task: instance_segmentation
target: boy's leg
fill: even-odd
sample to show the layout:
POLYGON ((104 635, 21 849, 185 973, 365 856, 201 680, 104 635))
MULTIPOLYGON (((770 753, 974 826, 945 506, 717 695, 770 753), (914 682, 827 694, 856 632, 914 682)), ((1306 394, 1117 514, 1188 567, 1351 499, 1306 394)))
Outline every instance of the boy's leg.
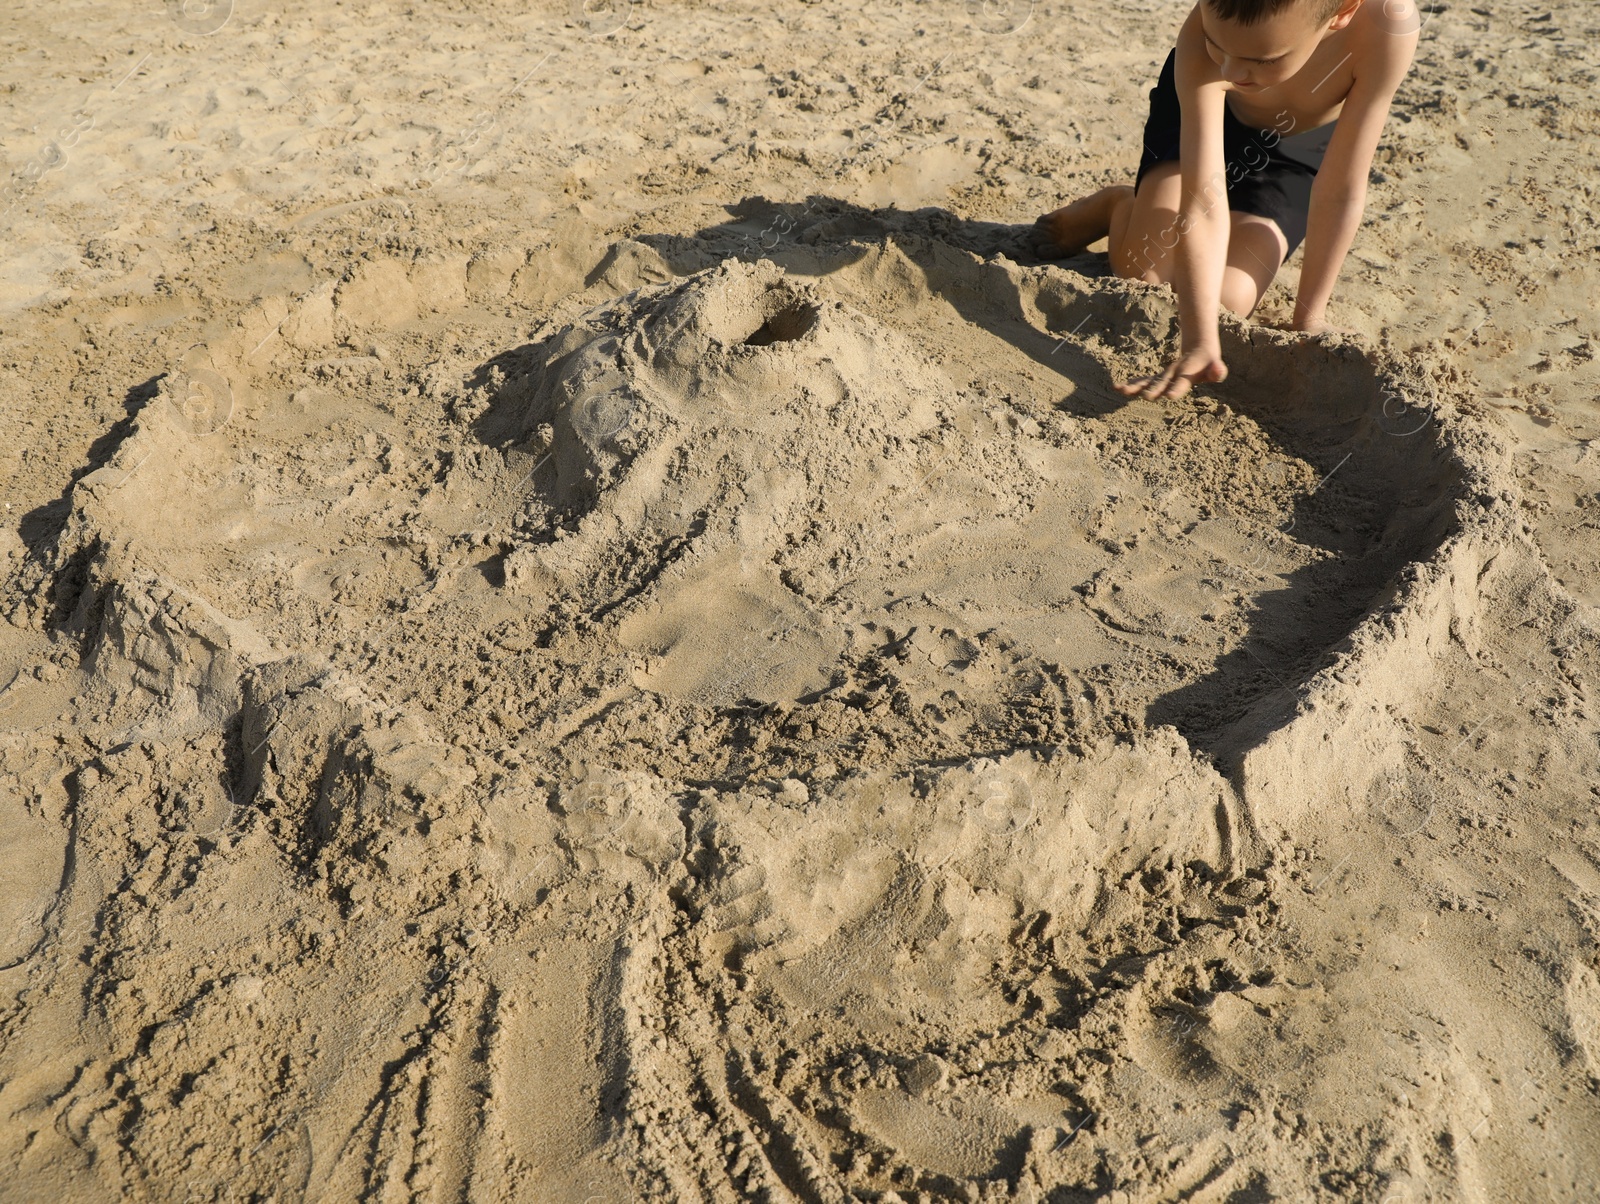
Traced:
POLYGON ((1078 253, 1115 230, 1118 215, 1126 210, 1133 198, 1133 187, 1126 185, 1107 187, 1037 219, 1033 237, 1033 250, 1042 258, 1059 258, 1078 253))
MULTIPOLYGON (((1171 283, 1178 240, 1181 182, 1179 164, 1166 161, 1148 170, 1136 196, 1117 214, 1109 238, 1110 263, 1119 276, 1154 283, 1171 283)), ((1234 211, 1230 213, 1229 245, 1220 298, 1224 307, 1241 316, 1249 316, 1270 285, 1287 252, 1287 242, 1276 223, 1264 217, 1234 211)))
POLYGON ((1174 251, 1177 245, 1178 216, 1181 193, 1180 166, 1175 160, 1156 164, 1147 171, 1132 200, 1119 215, 1109 235, 1108 252, 1112 268, 1120 277, 1140 279, 1152 284, 1167 283, 1172 280, 1174 251))
POLYGON ((1270 286, 1287 253, 1287 240, 1276 223, 1269 218, 1231 210, 1229 248, 1222 289, 1222 305, 1240 316, 1249 316, 1270 286))

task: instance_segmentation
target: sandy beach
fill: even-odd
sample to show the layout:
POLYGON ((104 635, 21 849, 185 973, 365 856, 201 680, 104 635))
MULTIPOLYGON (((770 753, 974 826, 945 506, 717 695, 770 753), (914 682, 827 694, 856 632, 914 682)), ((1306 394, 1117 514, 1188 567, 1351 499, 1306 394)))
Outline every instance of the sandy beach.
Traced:
POLYGON ((60 3, 3 14, 4 271, 0 288, 0 1201, 936 1202, 1594 1201, 1600 1194, 1600 230, 1594 211, 1600 8, 1574 0, 1426 8, 1415 69, 1397 98, 1325 337, 1290 334, 1298 254, 1250 321, 1224 320, 1229 379, 1178 401, 1127 401, 1113 384, 1161 367, 1179 329, 1171 290, 1115 279, 1099 251, 1043 263, 1028 248, 1035 216, 1134 172, 1149 89, 1189 6, 1176 0, 731 3, 60 3))

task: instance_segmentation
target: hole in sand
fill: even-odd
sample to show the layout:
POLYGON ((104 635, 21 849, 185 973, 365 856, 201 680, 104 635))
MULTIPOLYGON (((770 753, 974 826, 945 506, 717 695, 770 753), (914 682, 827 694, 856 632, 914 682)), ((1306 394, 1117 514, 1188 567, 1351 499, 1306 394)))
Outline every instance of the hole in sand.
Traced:
POLYGON ((788 305, 766 319, 758 329, 743 340, 746 346, 767 346, 778 342, 797 341, 812 330, 818 319, 817 306, 808 303, 796 302, 788 305))

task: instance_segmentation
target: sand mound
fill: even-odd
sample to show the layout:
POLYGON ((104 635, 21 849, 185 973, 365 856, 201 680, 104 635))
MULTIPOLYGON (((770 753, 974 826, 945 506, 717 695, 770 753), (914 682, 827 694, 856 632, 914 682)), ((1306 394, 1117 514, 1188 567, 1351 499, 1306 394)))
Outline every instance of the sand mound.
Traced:
MULTIPOLYGON (((682 283, 632 292, 526 352, 481 425, 486 437, 524 452, 540 490, 525 525, 543 533, 506 557, 507 582, 534 601, 560 596, 603 616, 637 658, 635 685, 683 700, 797 702, 855 681, 850 652, 877 642, 917 675, 929 665, 966 687, 947 692, 924 672, 916 712, 941 727, 973 725, 972 703, 1006 694, 1003 675, 1031 675, 1027 695, 1048 678, 1061 730, 1170 724, 1231 763, 1308 704, 1296 687, 1362 643, 1439 639, 1440 624, 1472 627, 1471 583, 1505 523, 1486 518, 1494 450, 1481 436, 1441 438, 1449 416, 1431 384, 1380 376, 1354 349, 1292 344, 1259 331, 1233 352, 1240 411, 1174 413, 1111 402, 1103 366, 1071 335, 1048 342, 1048 329, 1137 323, 1122 294, 1099 306, 1052 275, 963 260, 933 245, 918 263, 898 248, 791 257, 790 266, 727 264, 682 283), (1396 622, 1395 575, 1449 543, 1436 574, 1415 569, 1409 582, 1426 627, 1396 622), (1060 407, 1033 414, 1041 361, 1068 372, 1072 387, 1060 407), (865 296, 881 316, 886 281, 901 302, 892 324, 857 307, 865 296), (983 314, 983 327, 958 338, 950 310, 983 314), (1392 603, 1388 620, 1357 622, 1380 601, 1392 603), (797 278, 796 268, 826 279, 830 296, 797 278)), ((1369 708, 1399 705, 1409 684, 1382 685, 1364 669, 1369 708)), ((1407 666, 1427 649, 1407 643, 1392 659, 1407 666)))
MULTIPOLYGON (((1232 332, 1237 407, 1122 404, 1108 387, 1113 332, 1171 325, 1144 291, 975 256, 913 234, 875 246, 849 238, 596 297, 669 272, 640 242, 614 249, 573 321, 458 372, 446 318, 419 316, 427 296, 467 297, 469 269, 358 265, 332 294, 261 311, 295 333, 335 327, 371 353, 330 357, 306 334, 306 385, 250 375, 247 326, 140 411, 120 448, 73 489, 71 517, 22 617, 80 633, 85 653, 70 685, 99 707, 101 757, 40 806, 59 823, 21 897, 10 965, 33 985, 15 1031, 62 1049, 15 1106, 36 1119, 71 1100, 39 1156, 133 1196, 270 1191, 283 1198, 412 1192, 577 1200, 593 1195, 840 1200, 914 1190, 973 1200, 1150 1175, 1090 1151, 1109 1108, 1165 1108, 1195 1044, 1161 1007, 1224 1035, 1243 986, 1272 987, 1274 955, 1240 952, 1267 929, 1274 841, 1307 807, 1362 803, 1407 754, 1390 712, 1422 689, 1440 641, 1470 641, 1505 533, 1494 448, 1431 382, 1408 381, 1350 347, 1232 332), (238 1180, 205 1178, 220 1146, 251 1151, 238 1180), (104 1025, 76 1022, 79 998, 93 999, 104 1025)), ((1232 1181, 1220 1121, 1195 1122, 1190 1154, 1154 1176, 1175 1190, 1232 1181)), ((48 778, 48 744, 14 738, 6 770, 48 778)), ((1253 1149, 1295 1183, 1291 1133, 1260 1131, 1253 1149)))

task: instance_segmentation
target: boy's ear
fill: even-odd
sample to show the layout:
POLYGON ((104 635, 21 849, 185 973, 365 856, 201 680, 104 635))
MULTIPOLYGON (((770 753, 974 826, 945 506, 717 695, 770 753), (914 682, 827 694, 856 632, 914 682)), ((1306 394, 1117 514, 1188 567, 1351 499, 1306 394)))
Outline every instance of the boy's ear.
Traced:
POLYGON ((1342 0, 1339 8, 1330 20, 1328 28, 1332 31, 1342 30, 1349 25, 1365 0, 1342 0))

